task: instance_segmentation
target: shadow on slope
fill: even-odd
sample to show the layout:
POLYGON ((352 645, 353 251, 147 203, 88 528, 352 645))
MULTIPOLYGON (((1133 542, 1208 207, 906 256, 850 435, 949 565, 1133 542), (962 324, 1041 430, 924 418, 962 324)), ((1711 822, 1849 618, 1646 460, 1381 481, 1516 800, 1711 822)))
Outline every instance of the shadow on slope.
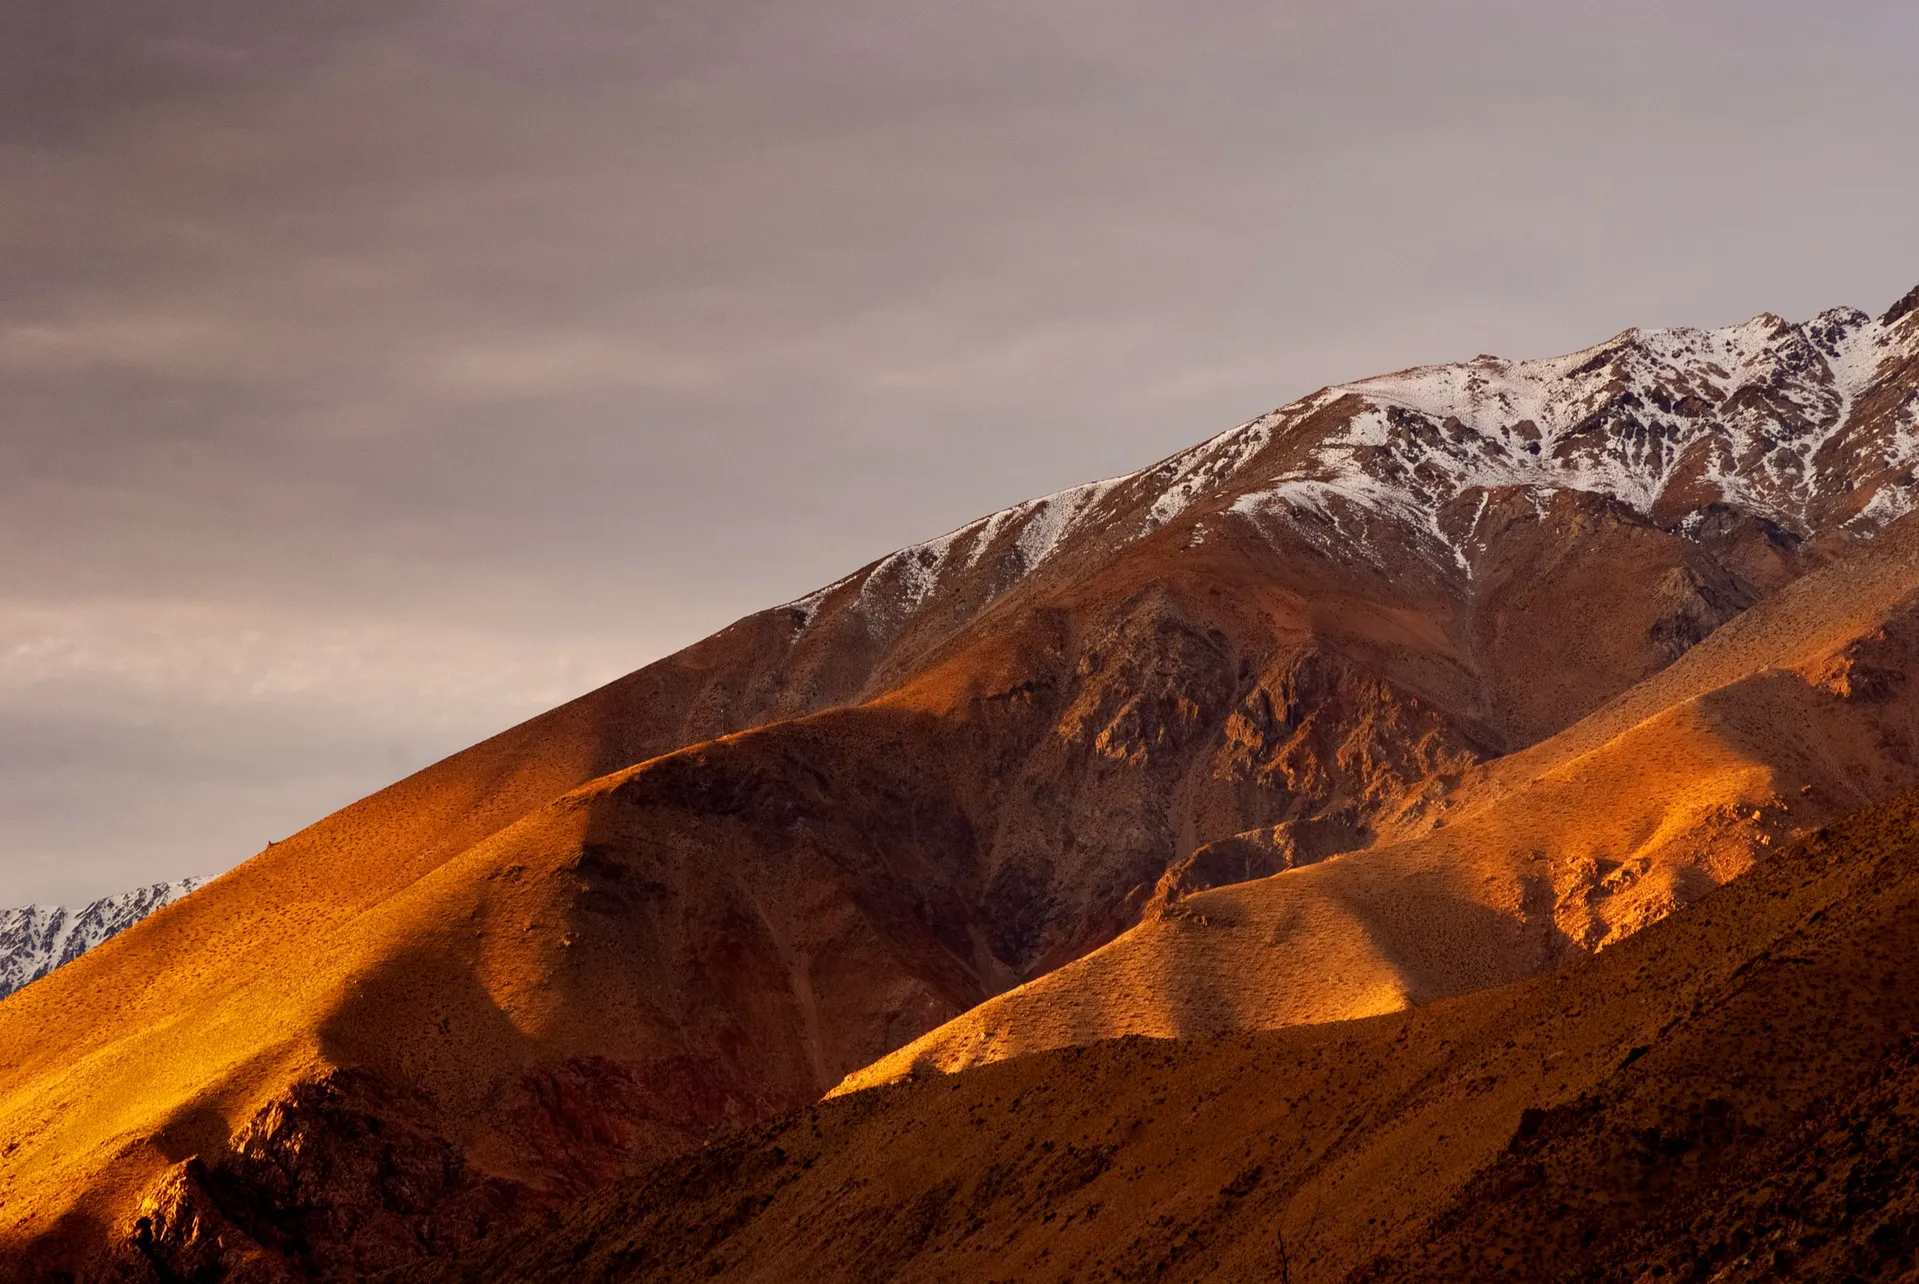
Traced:
POLYGON ((933 1075, 823 1103, 581 1202, 560 1223, 520 1230, 487 1250, 404 1277, 411 1280, 788 1280, 1467 1279, 1836 1278, 1910 1270, 1919 1228, 1919 1053, 1912 1041, 1919 1009, 1919 798, 1907 795, 1781 852, 1687 910, 1574 967, 1520 984, 1374 1019, 1205 1040, 1126 1039, 1000 1062, 953 1077, 933 1075))
POLYGON ((991 1000, 849 1077, 835 1091, 853 1091, 923 1070, 953 1071, 999 1059, 1130 1034, 1180 1038, 1360 1017, 1513 981, 1618 941, 1741 872, 1758 856, 1792 835, 1919 782, 1919 524, 1907 518, 1853 557, 1808 575, 1727 625, 1668 667, 1544 743, 1476 768, 1447 799, 1377 845, 1257 880, 1190 894, 1101 949, 991 1000))

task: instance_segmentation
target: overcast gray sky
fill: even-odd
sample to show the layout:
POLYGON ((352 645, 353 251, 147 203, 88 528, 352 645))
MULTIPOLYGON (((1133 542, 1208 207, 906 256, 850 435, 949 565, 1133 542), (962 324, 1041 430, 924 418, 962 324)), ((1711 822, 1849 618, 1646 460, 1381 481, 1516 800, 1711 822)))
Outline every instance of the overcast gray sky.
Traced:
POLYGON ((1919 7, 1900 3, 1220 2, 739 0, 291 0, 11 0, 0 18, 0 905, 87 897, 154 879, 220 871, 333 808, 456 748, 900 546, 1025 497, 1133 468, 1326 383, 1427 361, 1567 351, 1634 324, 1727 323, 1766 309, 1800 317, 1842 302, 1878 310, 1919 280, 1919 7))

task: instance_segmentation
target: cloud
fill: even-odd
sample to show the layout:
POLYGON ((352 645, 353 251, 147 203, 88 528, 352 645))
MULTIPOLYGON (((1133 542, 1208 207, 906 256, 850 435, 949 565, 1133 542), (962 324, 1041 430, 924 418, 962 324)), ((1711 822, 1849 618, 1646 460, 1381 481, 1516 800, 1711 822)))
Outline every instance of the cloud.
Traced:
POLYGON ((42 852, 76 894, 179 872, 199 825, 215 865, 255 830, 307 819, 438 751, 903 545, 1033 494, 1128 470, 1326 383, 1485 350, 1538 356, 1629 326, 1884 304, 1919 279, 1908 223, 1919 184, 1918 91, 1904 64, 1919 17, 1894 3, 1542 6, 1510 0, 1313 4, 813 0, 797 5, 387 0, 295 7, 212 0, 139 7, 71 0, 0 18, 0 254, 13 266, 0 305, 0 721, 0 756, 58 763, 0 802, 0 901, 11 850, 42 852), (122 803, 106 816, 85 800, 104 772, 122 803), (168 717, 206 753, 160 752, 168 717), (222 829, 226 785, 259 807, 222 829))
POLYGON ((613 678, 632 666, 632 657, 606 638, 491 632, 314 611, 287 615, 218 601, 0 599, 0 902, 71 900, 95 889, 223 869, 320 815, 452 751, 613 678))
POLYGON ((650 349, 641 343, 604 333, 521 335, 514 341, 463 346, 444 353, 433 364, 442 385, 456 395, 471 397, 519 397, 578 393, 585 391, 697 393, 714 387, 726 368, 707 354, 650 349))
POLYGON ((81 374, 107 368, 175 376, 229 371, 231 358, 242 348, 241 336, 232 328, 205 317, 156 314, 99 317, 65 324, 20 324, 0 330, 0 368, 18 373, 81 374))
POLYGON ((320 612, 278 613, 217 601, 62 600, 42 601, 0 600, 0 710, 85 704, 102 712, 128 706, 326 710, 339 720, 399 732, 433 733, 450 724, 469 731, 473 704, 531 715, 627 671, 632 657, 609 640, 491 632, 385 618, 358 619, 320 612))

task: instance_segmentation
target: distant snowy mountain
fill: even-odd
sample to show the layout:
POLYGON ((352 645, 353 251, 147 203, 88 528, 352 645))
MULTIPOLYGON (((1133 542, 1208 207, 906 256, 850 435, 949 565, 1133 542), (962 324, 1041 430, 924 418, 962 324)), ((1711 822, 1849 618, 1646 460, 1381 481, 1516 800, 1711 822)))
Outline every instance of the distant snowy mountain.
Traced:
POLYGON ((1919 505, 1919 288, 1876 319, 1854 308, 1835 308, 1798 324, 1769 313, 1723 329, 1632 329, 1580 352, 1533 361, 1483 356, 1462 363, 1421 367, 1322 389, 1140 471, 1022 503, 891 555, 786 606, 802 630, 845 613, 859 617, 866 635, 892 641, 918 617, 1005 594, 1038 576, 1083 574, 1082 552, 1102 559, 1181 520, 1192 527, 1189 549, 1234 522, 1271 534, 1282 528, 1333 556, 1391 566, 1406 553, 1470 583, 1499 521, 1519 499, 1541 508, 1566 491, 1604 498, 1685 539, 1711 543, 1729 523, 1755 524, 1783 548, 1823 536, 1839 542, 1869 536, 1919 505))
POLYGON ((5 996, 73 960, 163 906, 182 897, 208 881, 202 878, 188 878, 169 883, 158 883, 96 900, 75 912, 61 906, 45 907, 34 905, 0 911, 0 998, 5 996))

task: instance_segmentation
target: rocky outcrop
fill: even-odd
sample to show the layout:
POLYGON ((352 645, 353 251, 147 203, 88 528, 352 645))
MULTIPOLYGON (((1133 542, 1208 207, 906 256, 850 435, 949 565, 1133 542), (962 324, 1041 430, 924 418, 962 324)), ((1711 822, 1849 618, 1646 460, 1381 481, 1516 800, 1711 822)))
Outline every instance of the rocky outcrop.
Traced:
POLYGON ((1471 768, 1394 813, 1330 811, 1205 845, 1167 869, 1141 923, 1100 950, 991 999, 848 1077, 836 1094, 932 1071, 954 1073, 992 1062, 1115 1037, 1210 1038, 1230 1031, 1359 1018, 1514 981, 1616 944, 1738 876, 1794 834, 1919 784, 1912 675, 1919 672, 1919 516, 1744 612, 1671 664, 1546 742, 1471 768))
POLYGON ((256 1114, 217 1155, 191 1157, 168 1169, 141 1202, 119 1256, 122 1276, 163 1280, 221 1278, 269 1280, 321 1276, 358 1278, 472 1242, 506 1223, 529 1203, 525 1187, 480 1173, 435 1129, 436 1113, 425 1099, 395 1101, 390 1085, 366 1075, 338 1072, 304 1084, 256 1114))

